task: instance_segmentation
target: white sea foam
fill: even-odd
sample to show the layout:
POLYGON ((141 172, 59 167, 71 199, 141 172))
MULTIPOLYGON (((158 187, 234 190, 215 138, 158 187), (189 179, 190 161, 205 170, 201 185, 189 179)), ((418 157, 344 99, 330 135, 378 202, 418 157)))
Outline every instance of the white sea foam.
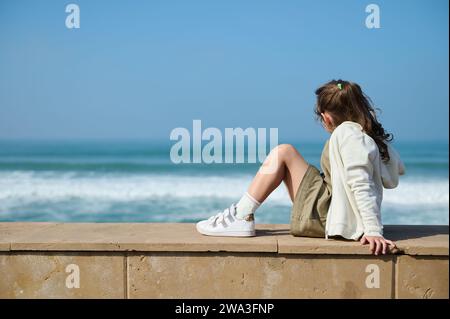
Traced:
POLYGON ((388 189, 384 190, 383 205, 405 205, 412 206, 425 205, 429 207, 441 207, 446 206, 448 209, 449 203, 449 180, 444 178, 440 179, 428 179, 424 178, 420 179, 408 179, 401 181, 398 187, 394 189, 388 189))
POLYGON ((227 197, 232 198, 240 195, 245 189, 251 177, 247 176, 240 176, 231 178, 216 176, 208 176, 204 177, 198 176, 160 175, 111 175, 75 177, 71 174, 45 174, 16 172, 0 174, 0 200, 16 199, 25 200, 60 200, 66 198, 98 199, 126 201, 150 199, 156 197, 171 197, 180 198, 203 197, 227 197))
MULTIPOLYGON (((79 176, 72 173, 6 172, 0 172, 0 209, 4 209, 8 206, 36 202, 48 202, 72 199, 130 202, 140 200, 148 200, 158 198, 170 198, 174 200, 188 200, 192 198, 219 198, 233 200, 237 200, 246 189, 251 179, 251 175, 215 176, 196 176, 149 174, 145 175, 126 175, 112 174, 79 176)), ((439 207, 444 208, 449 206, 449 182, 447 177, 441 178, 411 178, 402 180, 398 188, 391 190, 385 190, 383 205, 387 206, 396 205, 439 207)), ((285 189, 281 187, 271 195, 269 201, 275 204, 289 205, 289 198, 285 189)))

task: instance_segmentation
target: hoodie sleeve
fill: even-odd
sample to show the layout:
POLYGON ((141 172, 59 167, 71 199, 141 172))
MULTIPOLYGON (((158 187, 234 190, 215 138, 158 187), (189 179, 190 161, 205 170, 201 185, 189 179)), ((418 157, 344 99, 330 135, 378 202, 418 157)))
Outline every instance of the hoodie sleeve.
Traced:
POLYGON ((377 204, 377 197, 374 185, 373 176, 374 169, 373 164, 375 157, 379 156, 377 147, 373 140, 370 140, 361 132, 354 131, 345 137, 340 144, 339 148, 343 164, 346 182, 354 195, 355 201, 363 223, 364 229, 364 235, 371 236, 382 236, 383 228, 381 221, 381 217, 379 208, 377 204))
POLYGON ((382 161, 381 164, 381 175, 383 186, 388 189, 391 189, 397 187, 399 183, 399 176, 405 174, 405 167, 397 151, 389 144, 387 144, 390 157, 390 160, 386 163, 382 161))

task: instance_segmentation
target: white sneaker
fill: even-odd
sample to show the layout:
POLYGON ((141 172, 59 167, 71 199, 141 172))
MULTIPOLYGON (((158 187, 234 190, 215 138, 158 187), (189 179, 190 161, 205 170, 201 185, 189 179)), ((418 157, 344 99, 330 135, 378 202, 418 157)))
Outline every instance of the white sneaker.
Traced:
POLYGON ((248 237, 255 236, 255 224, 254 219, 252 214, 250 217, 245 219, 238 219, 236 216, 236 207, 233 203, 229 208, 225 209, 223 212, 209 218, 209 219, 201 221, 196 224, 197 231, 203 235, 214 236, 248 237))

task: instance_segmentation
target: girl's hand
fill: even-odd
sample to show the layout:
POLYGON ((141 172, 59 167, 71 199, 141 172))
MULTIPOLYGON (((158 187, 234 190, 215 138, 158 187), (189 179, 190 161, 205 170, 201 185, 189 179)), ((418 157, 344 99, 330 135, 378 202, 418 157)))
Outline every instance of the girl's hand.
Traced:
POLYGON ((388 240, 381 236, 363 236, 360 241, 362 245, 369 244, 369 248, 373 255, 378 255, 381 253, 386 254, 388 245, 389 245, 390 249, 392 249, 396 248, 396 247, 395 243, 390 240, 388 240))

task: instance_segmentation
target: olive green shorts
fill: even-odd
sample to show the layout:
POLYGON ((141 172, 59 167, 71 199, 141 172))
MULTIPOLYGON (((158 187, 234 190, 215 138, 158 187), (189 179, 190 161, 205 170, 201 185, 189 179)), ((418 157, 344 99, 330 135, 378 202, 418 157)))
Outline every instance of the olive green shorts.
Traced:
POLYGON ((317 168, 312 165, 309 165, 295 196, 291 214, 291 234, 295 236, 312 237, 325 237, 325 227, 328 210, 331 200, 331 185, 328 185, 324 180, 324 176, 317 168))

